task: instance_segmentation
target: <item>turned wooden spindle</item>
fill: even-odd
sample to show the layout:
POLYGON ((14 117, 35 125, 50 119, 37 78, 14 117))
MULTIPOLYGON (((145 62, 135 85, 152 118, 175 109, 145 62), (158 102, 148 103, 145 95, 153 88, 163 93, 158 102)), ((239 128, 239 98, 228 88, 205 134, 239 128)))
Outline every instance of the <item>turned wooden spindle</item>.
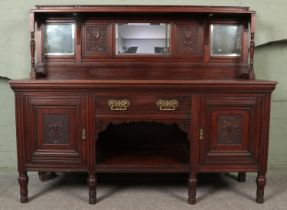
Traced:
POLYGON ((28 201, 28 187, 27 189, 28 182, 29 178, 28 180, 27 172, 23 172, 25 173, 19 173, 18 182, 20 186, 20 202, 23 203, 27 203, 28 201))
POLYGON ((31 75, 30 73, 31 78, 35 78, 36 74, 35 61, 35 23, 34 14, 32 11, 30 14, 30 38, 31 36, 30 45, 31 62, 31 75))
POLYGON ((31 39, 30 43, 31 59, 31 68, 34 72, 35 70, 35 32, 31 32, 31 39))
POLYGON ((265 174, 258 173, 256 180, 257 188, 256 202, 262 204, 264 201, 264 188, 266 184, 266 178, 265 174))
POLYGON ((254 65, 254 57, 255 43, 254 39, 255 33, 255 13, 253 13, 252 15, 251 13, 251 18, 250 29, 251 33, 250 40, 250 60, 249 75, 249 79, 251 80, 255 80, 254 65))
POLYGON ((96 186, 97 182, 96 177, 94 174, 90 174, 87 181, 88 182, 89 190, 89 204, 96 204, 97 201, 96 196, 96 186))
POLYGON ((195 204, 196 202, 196 192, 197 180, 197 176, 195 175, 191 175, 188 181, 189 188, 188 195, 188 203, 191 204, 195 204))

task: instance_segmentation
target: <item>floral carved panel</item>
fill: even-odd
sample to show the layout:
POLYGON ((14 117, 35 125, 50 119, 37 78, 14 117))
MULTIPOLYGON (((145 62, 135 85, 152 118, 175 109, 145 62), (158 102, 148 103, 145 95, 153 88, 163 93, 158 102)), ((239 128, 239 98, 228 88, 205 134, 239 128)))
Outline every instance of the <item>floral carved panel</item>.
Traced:
POLYGON ((218 133, 218 143, 221 144, 240 144, 242 140, 242 127, 243 119, 241 115, 221 115, 217 117, 218 133))
POLYGON ((99 25, 87 25, 84 27, 85 33, 84 40, 85 38, 85 53, 88 54, 107 54, 109 53, 108 38, 108 31, 109 27, 110 26, 102 24, 104 25, 97 24, 99 25))
POLYGON ((176 54, 183 55, 195 56, 196 55, 202 55, 202 50, 203 46, 202 41, 202 32, 201 34, 202 27, 198 24, 189 24, 183 25, 179 24, 181 25, 176 25, 175 46, 175 50, 176 54))
POLYGON ((68 115, 66 114, 57 114, 47 113, 43 115, 43 143, 46 144, 67 144, 68 142, 69 134, 68 125, 69 127, 68 115))

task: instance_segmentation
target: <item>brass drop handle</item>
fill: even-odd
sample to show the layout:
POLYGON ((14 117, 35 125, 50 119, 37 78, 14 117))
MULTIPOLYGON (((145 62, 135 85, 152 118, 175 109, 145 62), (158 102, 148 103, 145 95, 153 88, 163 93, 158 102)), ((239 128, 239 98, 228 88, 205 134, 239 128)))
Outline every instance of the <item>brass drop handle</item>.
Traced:
POLYGON ((82 129, 82 140, 86 140, 86 129, 82 129))
POLYGON ((156 104, 160 111, 175 111, 179 104, 180 103, 176 100, 175 99, 169 100, 158 99, 156 103, 156 104))
POLYGON ((108 102, 108 106, 109 106, 111 111, 124 111, 128 110, 128 108, 130 105, 130 101, 126 99, 120 100, 110 99, 108 102))

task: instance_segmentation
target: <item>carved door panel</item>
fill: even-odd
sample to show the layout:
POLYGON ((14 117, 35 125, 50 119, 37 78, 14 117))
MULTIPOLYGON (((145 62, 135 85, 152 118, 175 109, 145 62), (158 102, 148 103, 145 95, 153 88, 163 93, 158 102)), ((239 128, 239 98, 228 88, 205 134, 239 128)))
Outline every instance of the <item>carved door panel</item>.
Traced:
POLYGON ((201 116, 198 136, 200 143, 199 143, 201 150, 199 159, 201 165, 214 165, 218 166, 231 164, 232 165, 256 165, 258 162, 258 158, 259 138, 258 131, 260 123, 260 119, 259 110, 261 106, 261 96, 247 96, 211 95, 202 96, 200 100, 200 105, 201 109, 200 116, 201 116))
POLYGON ((86 106, 86 96, 79 96, 59 95, 54 92, 53 96, 35 96, 31 95, 27 97, 28 101, 27 109, 28 111, 26 119, 27 120, 26 124, 28 133, 27 144, 27 157, 26 157, 28 164, 54 164, 52 165, 64 164, 69 167, 78 167, 86 164, 86 126, 87 117, 86 106))

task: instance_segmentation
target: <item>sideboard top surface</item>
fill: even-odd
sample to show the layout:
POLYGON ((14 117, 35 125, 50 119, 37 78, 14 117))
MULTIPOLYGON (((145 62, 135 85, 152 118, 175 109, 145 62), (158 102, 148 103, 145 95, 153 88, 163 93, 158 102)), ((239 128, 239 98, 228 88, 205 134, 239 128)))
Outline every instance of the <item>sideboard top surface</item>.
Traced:
POLYGON ((168 91, 172 89, 175 90, 186 90, 190 91, 203 90, 208 90, 212 91, 221 90, 227 91, 234 90, 247 91, 245 92, 269 91, 273 91, 277 83, 278 82, 273 81, 255 80, 65 80, 33 79, 24 79, 22 80, 14 80, 10 81, 11 87, 15 90, 32 90, 39 91, 42 89, 52 89, 75 90, 92 89, 97 88, 97 90, 108 90, 112 88, 113 90, 117 89, 124 90, 133 90, 138 89, 153 90, 160 89, 161 91, 166 90, 168 91))

